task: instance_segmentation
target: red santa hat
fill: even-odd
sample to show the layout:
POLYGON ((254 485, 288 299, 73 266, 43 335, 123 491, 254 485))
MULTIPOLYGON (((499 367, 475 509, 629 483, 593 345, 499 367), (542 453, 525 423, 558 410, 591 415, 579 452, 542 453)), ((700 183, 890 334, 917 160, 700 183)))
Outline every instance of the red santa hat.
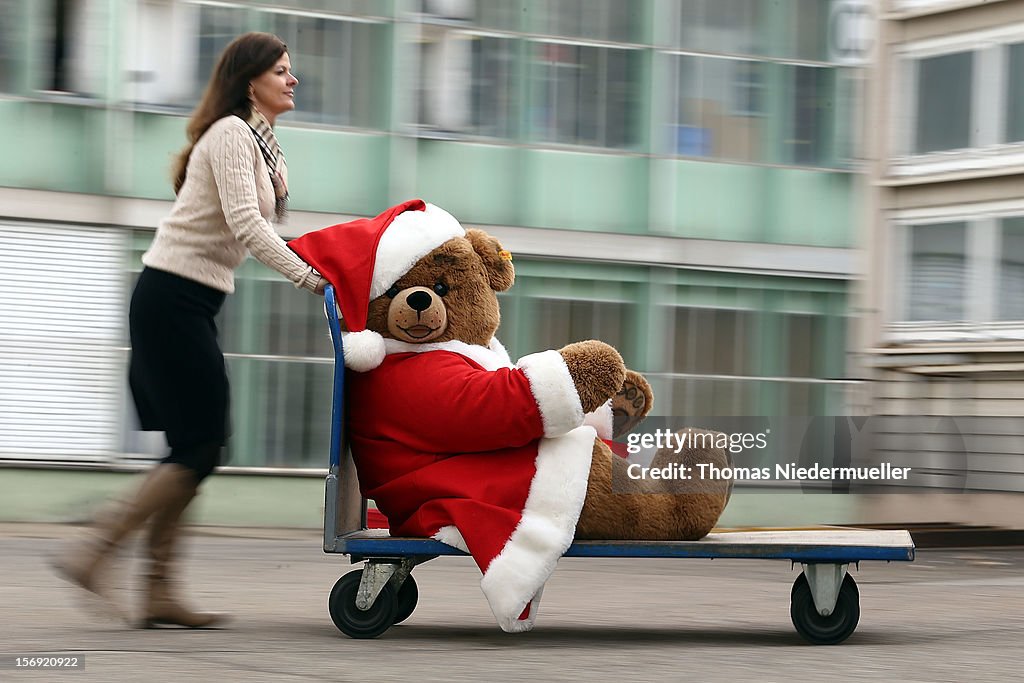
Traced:
POLYGON ((344 343, 345 366, 353 370, 364 372, 379 366, 385 356, 385 344, 380 334, 366 329, 369 303, 383 294, 424 256, 450 239, 464 235, 465 231, 458 221, 443 209, 414 198, 392 207, 373 218, 359 219, 313 231, 288 242, 288 246, 334 286, 339 307, 347 330, 344 343))

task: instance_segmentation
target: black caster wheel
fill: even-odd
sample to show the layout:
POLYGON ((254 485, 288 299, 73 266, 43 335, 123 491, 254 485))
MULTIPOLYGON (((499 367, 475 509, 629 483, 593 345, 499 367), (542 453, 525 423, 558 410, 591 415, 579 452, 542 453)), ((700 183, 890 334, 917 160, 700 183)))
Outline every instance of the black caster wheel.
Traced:
POLYGON ((417 606, 418 598, 418 587, 411 573, 402 584, 397 593, 397 601, 396 614, 394 620, 394 624, 398 624, 404 622, 413 612, 417 606))
POLYGON ((394 624, 398 602, 394 590, 390 585, 386 585, 369 610, 360 610, 356 605, 356 598, 362 575, 362 570, 350 572, 339 579, 331 591, 329 602, 329 609, 332 620, 339 630, 352 638, 367 639, 378 637, 394 624))
POLYGON ((841 643, 851 635, 858 625, 860 613, 858 588, 852 576, 847 573, 841 585, 835 608, 829 616, 821 616, 815 607, 807 578, 802 572, 794 583, 791 594, 791 619, 798 633, 807 641, 816 645, 833 645, 841 643))

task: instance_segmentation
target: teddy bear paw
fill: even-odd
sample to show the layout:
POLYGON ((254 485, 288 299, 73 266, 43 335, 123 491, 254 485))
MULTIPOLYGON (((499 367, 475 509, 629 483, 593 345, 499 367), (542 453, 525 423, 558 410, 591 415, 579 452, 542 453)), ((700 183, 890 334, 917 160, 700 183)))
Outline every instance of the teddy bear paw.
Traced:
POLYGON ((613 417, 613 438, 618 438, 634 429, 647 415, 653 407, 653 392, 647 380, 638 372, 627 369, 625 379, 621 387, 612 399, 611 405, 613 417))
POLYGON ((621 355, 614 348, 603 342, 594 340, 573 343, 561 348, 559 352, 565 363, 580 399, 580 404, 584 413, 592 412, 609 400, 622 385, 626 370, 621 355))

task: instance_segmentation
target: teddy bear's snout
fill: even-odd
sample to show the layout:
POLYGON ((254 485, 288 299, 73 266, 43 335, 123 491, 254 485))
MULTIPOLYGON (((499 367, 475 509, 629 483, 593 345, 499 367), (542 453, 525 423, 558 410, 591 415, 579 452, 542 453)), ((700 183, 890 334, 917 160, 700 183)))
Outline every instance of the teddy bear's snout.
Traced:
POLYGON ((405 299, 408 306, 417 311, 420 312, 427 310, 431 305, 433 301, 431 296, 426 291, 418 290, 412 293, 405 299))
POLYGON ((447 327, 447 310, 441 296, 424 287, 413 287, 399 293, 393 298, 388 311, 388 331, 398 340, 414 343, 421 343, 433 340, 443 334, 447 327))

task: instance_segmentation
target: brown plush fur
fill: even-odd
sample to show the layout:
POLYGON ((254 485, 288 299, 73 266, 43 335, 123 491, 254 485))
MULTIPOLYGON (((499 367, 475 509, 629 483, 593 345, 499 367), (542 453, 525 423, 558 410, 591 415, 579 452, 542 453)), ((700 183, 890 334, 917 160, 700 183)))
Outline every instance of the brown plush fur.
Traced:
MULTIPOLYGON (((418 341, 442 342, 457 339, 470 344, 487 346, 500 324, 500 313, 495 292, 507 290, 514 281, 514 271, 511 261, 500 257, 500 244, 481 230, 467 230, 467 237, 449 240, 415 264, 395 285, 400 290, 418 286, 423 287, 434 300, 442 300, 446 314, 446 326, 439 334, 418 341), (433 290, 438 283, 449 289, 442 297, 433 290)), ((398 318, 409 307, 393 304, 395 300, 385 294, 370 302, 366 327, 388 338, 415 341, 395 334, 392 330, 392 320, 398 318)))
POLYGON ((566 364, 577 389, 584 412, 592 412, 605 403, 622 387, 626 374, 624 362, 621 356, 614 348, 603 342, 595 340, 590 340, 567 345, 559 350, 566 364))
POLYGON ((635 371, 627 369, 624 381, 612 400, 613 424, 613 438, 618 438, 630 432, 640 423, 653 407, 654 401, 653 391, 644 377, 635 371))
MULTIPOLYGON (((496 239, 481 230, 470 229, 464 237, 449 240, 416 263, 396 284, 396 296, 383 295, 370 302, 367 328, 387 337, 413 343, 430 343, 457 340, 486 347, 499 327, 500 315, 496 292, 508 290, 515 280, 511 258, 496 239)), ((729 484, 697 481, 682 482, 629 479, 626 461, 614 454, 599 438, 594 445, 587 495, 577 529, 577 538, 654 540, 697 539, 707 534, 717 521, 728 500, 729 484)), ((621 436, 637 425, 652 409, 654 397, 648 382, 639 374, 626 369, 622 357, 614 348, 595 339, 570 344, 559 350, 566 363, 585 412, 592 412, 611 398, 615 436, 621 436)), ((721 449, 689 449, 677 455, 669 451, 659 452, 652 467, 678 462, 694 467, 699 461, 726 467, 729 460, 721 449)))
MULTIPOLYGON (((594 447, 586 499, 576 530, 576 538, 583 539, 659 540, 697 540, 706 535, 716 524, 727 502, 730 482, 717 482, 696 477, 690 480, 673 480, 631 479, 628 475, 628 462, 612 453, 605 443, 597 440, 594 447)), ((650 467, 663 467, 674 462, 690 466, 695 472, 697 463, 712 463, 719 467, 727 467, 728 461, 723 449, 684 449, 678 456, 669 450, 659 451, 650 467)))

